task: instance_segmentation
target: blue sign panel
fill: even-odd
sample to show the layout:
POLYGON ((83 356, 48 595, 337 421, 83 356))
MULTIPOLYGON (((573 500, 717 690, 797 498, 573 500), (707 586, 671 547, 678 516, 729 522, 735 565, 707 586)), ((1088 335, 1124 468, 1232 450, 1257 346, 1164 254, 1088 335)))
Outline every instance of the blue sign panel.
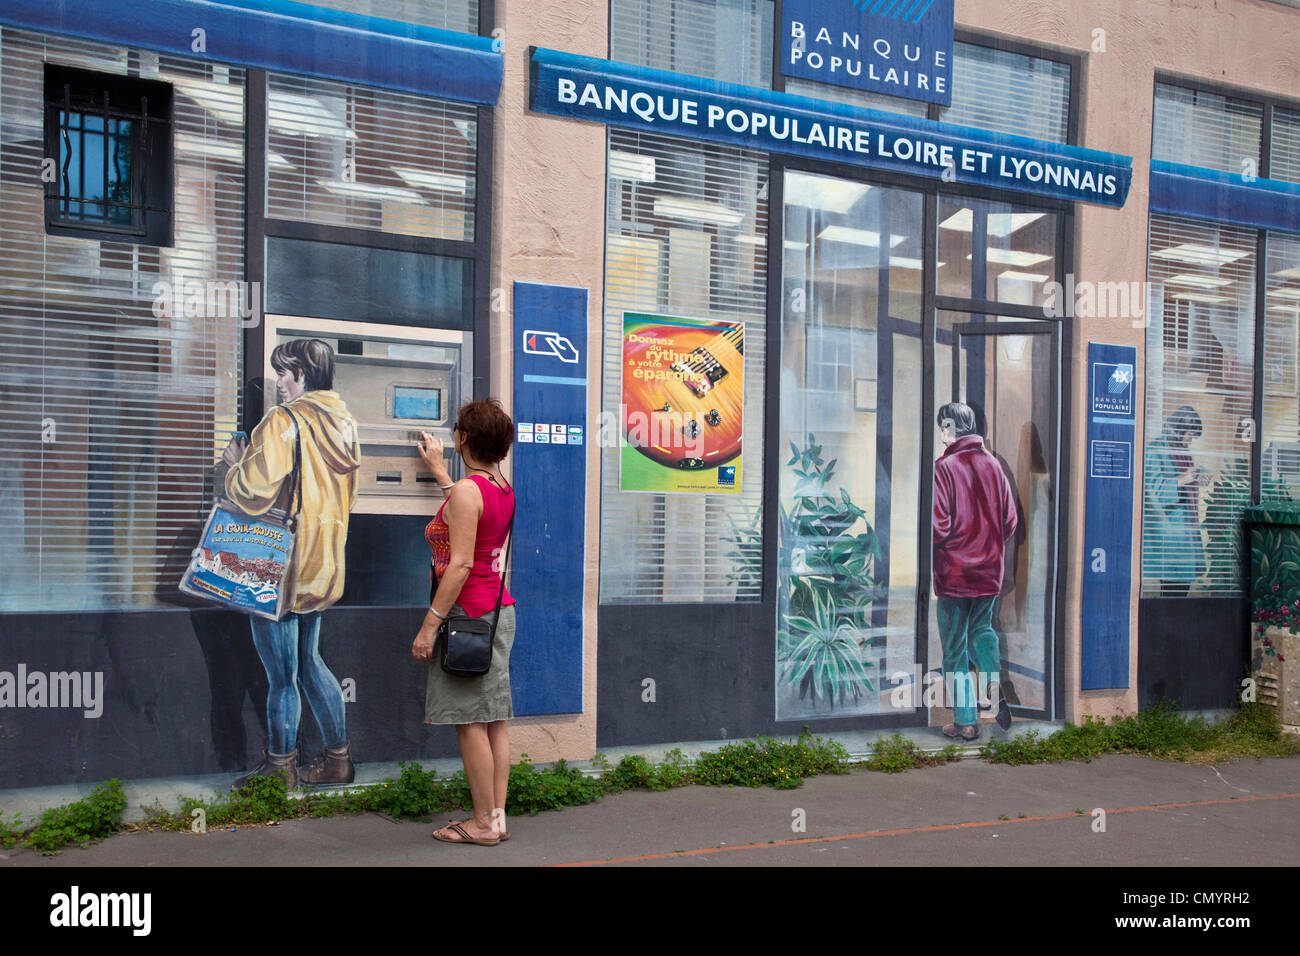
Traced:
POLYGON ((1125 688, 1130 687, 1130 624, 1134 487, 1132 466, 1135 434, 1136 356, 1135 347, 1089 343, 1088 477, 1086 483, 1082 615, 1081 690, 1125 688))
POLYGON ((319 7, 290 0, 135 0, 128 5, 97 0, 6 0, 0 10, 0 23, 177 54, 189 58, 304 74, 486 105, 495 105, 504 73, 499 43, 492 39, 319 7))
POLYGON ((517 508, 510 589, 517 602, 517 636, 510 659, 514 713, 519 716, 582 712, 586 481, 584 429, 587 401, 587 322, 588 294, 586 289, 516 282, 514 286, 514 413, 516 424, 514 472, 517 508))
POLYGON ((1131 157, 898 115, 544 49, 534 48, 531 54, 531 110, 549 114, 871 168, 1117 207, 1124 205, 1132 179, 1131 157))
POLYGON ((954 27, 954 0, 782 0, 782 71, 784 75, 951 106, 954 27))

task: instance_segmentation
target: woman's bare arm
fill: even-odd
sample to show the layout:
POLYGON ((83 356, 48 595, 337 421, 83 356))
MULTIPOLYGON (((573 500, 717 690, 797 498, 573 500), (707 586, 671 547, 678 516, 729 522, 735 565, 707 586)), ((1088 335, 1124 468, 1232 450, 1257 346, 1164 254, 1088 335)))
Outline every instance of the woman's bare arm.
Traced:
POLYGON ((413 655, 418 659, 425 660, 431 652, 438 628, 459 596, 472 568, 479 520, 483 511, 482 495, 474 480, 464 479, 455 484, 449 492, 443 516, 448 526, 451 552, 449 563, 440 580, 430 610, 426 615, 413 645, 413 655))

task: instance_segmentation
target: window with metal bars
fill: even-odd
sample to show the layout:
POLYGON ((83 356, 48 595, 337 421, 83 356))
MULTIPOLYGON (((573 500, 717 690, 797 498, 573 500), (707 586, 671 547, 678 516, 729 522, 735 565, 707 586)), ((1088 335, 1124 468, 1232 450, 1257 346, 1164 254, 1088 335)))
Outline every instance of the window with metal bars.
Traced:
POLYGON ((163 83, 50 65, 45 69, 45 224, 48 233, 96 239, 111 239, 160 246, 171 245, 172 195, 171 86, 163 83))

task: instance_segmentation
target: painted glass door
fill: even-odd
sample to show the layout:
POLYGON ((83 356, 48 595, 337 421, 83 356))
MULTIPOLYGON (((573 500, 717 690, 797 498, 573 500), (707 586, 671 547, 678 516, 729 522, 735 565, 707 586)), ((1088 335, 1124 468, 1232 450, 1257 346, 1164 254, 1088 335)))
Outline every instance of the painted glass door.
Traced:
MULTIPOLYGON (((1046 718, 1051 711, 1052 694, 1056 534, 1060 343, 1058 323, 1001 318, 990 321, 969 321, 976 316, 941 311, 937 326, 938 376, 948 375, 950 401, 966 405, 974 414, 973 430, 996 460, 1014 499, 1015 529, 1002 544, 1000 556, 982 555, 985 564, 1001 558, 1001 584, 992 603, 991 622, 997 637, 997 665, 971 662, 979 671, 995 669, 1013 716, 1046 718)), ((931 660, 941 660, 943 638, 936 600, 931 660)), ((942 500, 936 487, 935 521, 941 521, 942 500)), ((940 558, 936 555, 936 597, 940 592, 940 558)), ((931 715, 933 723, 944 723, 952 718, 937 712, 931 715)), ((981 494, 978 487, 964 493, 981 494)))
POLYGON ((911 682, 917 666, 916 624, 921 440, 914 423, 922 395, 920 322, 922 306, 923 199, 921 193, 788 169, 783 174, 783 239, 780 374, 780 431, 776 710, 778 720, 902 713, 892 692, 900 672, 911 682))

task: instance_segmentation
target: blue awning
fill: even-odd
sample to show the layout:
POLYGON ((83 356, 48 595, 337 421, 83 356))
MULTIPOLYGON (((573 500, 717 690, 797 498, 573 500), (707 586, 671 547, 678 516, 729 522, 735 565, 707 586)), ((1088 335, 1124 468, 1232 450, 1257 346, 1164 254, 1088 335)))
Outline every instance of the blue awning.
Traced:
POLYGON ((484 105, 494 105, 499 95, 504 61, 493 39, 333 10, 287 0, 132 0, 128 3, 109 3, 102 0, 5 0, 0 7, 0 24, 124 45, 241 66, 294 73, 484 105))
POLYGON ((1261 178, 1153 160, 1151 164, 1149 207, 1152 211, 1251 227, 1300 233, 1300 184, 1261 178))

